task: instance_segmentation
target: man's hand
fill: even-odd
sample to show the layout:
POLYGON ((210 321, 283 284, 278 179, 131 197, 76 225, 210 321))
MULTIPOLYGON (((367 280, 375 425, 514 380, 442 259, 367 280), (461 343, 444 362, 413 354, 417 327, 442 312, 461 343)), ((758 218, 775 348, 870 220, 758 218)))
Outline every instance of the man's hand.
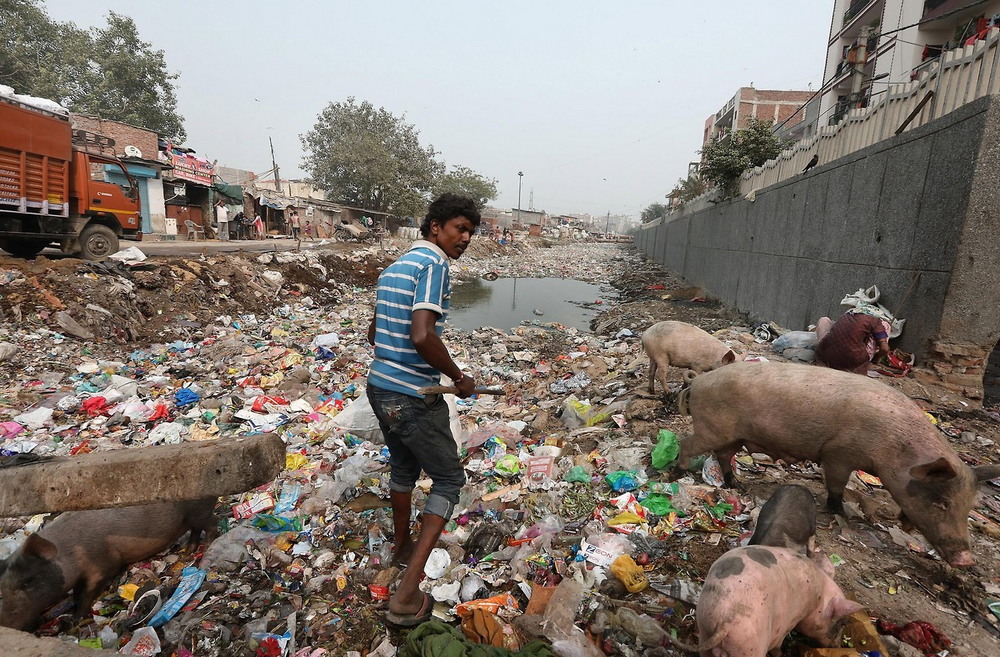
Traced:
POLYGON ((457 396, 464 399, 472 395, 475 387, 475 380, 470 376, 463 374, 460 380, 455 381, 455 385, 458 391, 457 396))

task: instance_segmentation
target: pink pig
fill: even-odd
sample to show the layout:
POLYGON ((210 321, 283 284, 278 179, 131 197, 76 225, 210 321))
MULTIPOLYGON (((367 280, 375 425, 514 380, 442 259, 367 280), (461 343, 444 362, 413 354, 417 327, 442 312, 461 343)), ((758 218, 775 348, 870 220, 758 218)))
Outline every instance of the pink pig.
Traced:
POLYGON ((788 461, 809 460, 822 464, 828 494, 827 505, 831 512, 843 513, 843 492, 852 471, 860 469, 876 475, 902 510, 901 519, 912 523, 953 567, 973 566, 967 518, 978 494, 978 482, 1000 477, 1000 465, 985 465, 973 468, 966 466, 922 411, 908 396, 876 380, 827 368, 799 364, 741 362, 696 377, 678 399, 679 411, 692 415, 694 434, 682 442, 678 462, 685 465, 692 456, 707 452, 717 453, 727 485, 735 485, 730 458, 742 447, 788 461))
POLYGON ((688 368, 697 373, 709 371, 736 361, 736 353, 722 342, 696 326, 678 321, 664 321, 653 325, 642 333, 641 342, 650 359, 648 393, 654 393, 654 380, 658 380, 665 394, 667 391, 667 374, 669 366, 688 368))
POLYGON ((788 632, 794 629, 827 647, 836 647, 842 618, 863 609, 862 605, 847 599, 831 577, 832 565, 826 570, 800 552, 777 547, 747 546, 728 551, 713 564, 708 573, 696 610, 700 639, 699 652, 702 657, 764 657, 768 652, 779 648, 788 632))

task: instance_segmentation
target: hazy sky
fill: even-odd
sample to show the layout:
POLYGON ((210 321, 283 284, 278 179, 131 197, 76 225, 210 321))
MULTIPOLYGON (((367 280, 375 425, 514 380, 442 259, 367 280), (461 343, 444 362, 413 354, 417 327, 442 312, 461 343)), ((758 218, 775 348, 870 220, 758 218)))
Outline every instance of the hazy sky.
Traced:
POLYGON ((433 145, 447 165, 464 165, 498 181, 497 207, 518 206, 518 171, 524 171, 521 207, 528 208, 532 190, 534 207, 556 213, 637 214, 652 202, 661 201, 697 156, 705 119, 723 106, 741 85, 764 89, 804 89, 821 81, 833 0, 679 1, 506 0, 502 2, 386 1, 222 1, 45 0, 50 17, 84 26, 103 24, 108 9, 133 17, 143 39, 164 50, 169 71, 181 74, 177 84, 179 110, 185 120, 189 147, 221 164, 262 172, 271 168, 267 137, 271 136, 282 177, 304 177, 299 136, 309 130, 325 105, 353 96, 373 102, 417 127, 423 145, 433 145))

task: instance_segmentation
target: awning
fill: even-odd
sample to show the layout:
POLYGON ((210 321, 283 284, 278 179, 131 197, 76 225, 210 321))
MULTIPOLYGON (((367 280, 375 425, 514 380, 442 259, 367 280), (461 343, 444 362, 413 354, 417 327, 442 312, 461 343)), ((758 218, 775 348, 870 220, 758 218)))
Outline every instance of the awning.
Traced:
POLYGON ((242 203, 243 195, 243 187, 239 185, 228 184, 224 183, 214 183, 213 188, 219 193, 237 201, 237 202, 242 203))
POLYGON ((282 203, 281 201, 269 199, 261 195, 258 200, 264 206, 279 210, 283 210, 289 205, 286 203, 282 203))

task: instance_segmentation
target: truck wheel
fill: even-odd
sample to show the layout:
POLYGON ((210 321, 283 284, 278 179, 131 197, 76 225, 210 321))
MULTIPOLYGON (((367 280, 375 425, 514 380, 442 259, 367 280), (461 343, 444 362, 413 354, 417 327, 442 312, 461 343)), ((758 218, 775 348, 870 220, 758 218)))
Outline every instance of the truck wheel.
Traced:
POLYGON ((88 260, 99 260, 117 252, 119 248, 118 238, 110 228, 99 224, 89 224, 81 233, 79 239, 81 258, 88 260))
POLYGON ((35 257, 48 245, 48 241, 39 239, 23 238, 4 238, 0 240, 0 249, 1 249, 17 257, 29 259, 35 257))

